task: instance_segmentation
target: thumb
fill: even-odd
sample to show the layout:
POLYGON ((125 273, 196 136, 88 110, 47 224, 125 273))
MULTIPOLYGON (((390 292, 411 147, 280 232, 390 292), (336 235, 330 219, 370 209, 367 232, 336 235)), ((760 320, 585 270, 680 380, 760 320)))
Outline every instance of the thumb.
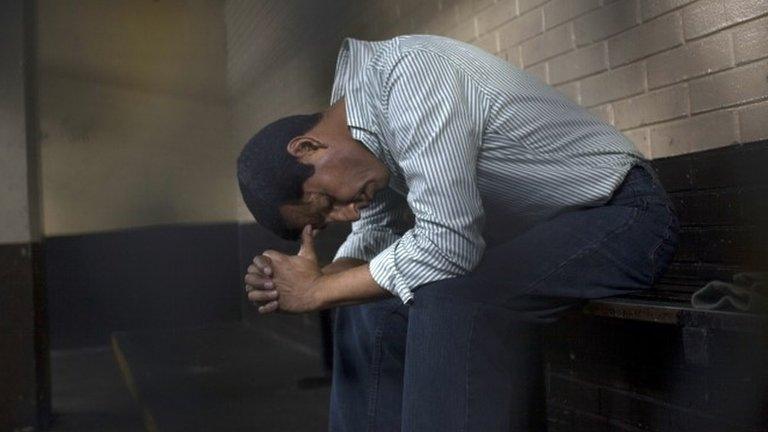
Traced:
POLYGON ((314 246, 314 238, 312 234, 312 226, 308 224, 304 228, 302 232, 302 241, 300 249, 297 255, 316 261, 317 259, 314 246))

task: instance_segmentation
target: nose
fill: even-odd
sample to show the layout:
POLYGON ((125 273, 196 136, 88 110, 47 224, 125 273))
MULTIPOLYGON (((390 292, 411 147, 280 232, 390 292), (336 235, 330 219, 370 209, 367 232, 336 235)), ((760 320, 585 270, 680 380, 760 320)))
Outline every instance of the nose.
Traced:
POLYGON ((350 203, 342 207, 337 208, 337 210, 333 212, 336 215, 331 215, 333 220, 342 221, 355 221, 359 219, 360 215, 356 203, 350 203))

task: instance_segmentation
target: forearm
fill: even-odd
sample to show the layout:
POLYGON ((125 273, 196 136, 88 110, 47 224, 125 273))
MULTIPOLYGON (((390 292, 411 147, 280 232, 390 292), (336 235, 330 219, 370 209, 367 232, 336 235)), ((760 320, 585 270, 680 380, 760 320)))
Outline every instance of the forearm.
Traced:
MULTIPOLYGON (((372 277, 367 263, 359 264, 361 260, 355 260, 358 264, 330 274, 324 272, 317 290, 318 300, 321 309, 363 303, 393 296, 390 292, 378 285, 372 277)), ((345 264, 340 263, 333 269, 337 269, 345 265, 352 265, 352 261, 345 264)), ((325 268, 327 268, 342 260, 338 260, 325 268)))
POLYGON ((359 266, 366 264, 367 262, 363 260, 352 258, 340 258, 322 268, 322 274, 327 275, 338 273, 359 266))

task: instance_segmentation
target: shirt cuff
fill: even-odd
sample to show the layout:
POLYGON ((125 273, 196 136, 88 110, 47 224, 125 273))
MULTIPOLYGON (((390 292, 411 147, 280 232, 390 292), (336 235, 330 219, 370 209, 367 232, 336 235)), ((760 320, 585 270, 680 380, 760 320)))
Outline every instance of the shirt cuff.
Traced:
POLYGON ((395 242, 379 254, 369 261, 369 269, 372 277, 376 283, 394 295, 400 297, 403 303, 410 304, 414 296, 412 291, 401 274, 397 271, 394 258, 395 252, 398 242, 395 242))

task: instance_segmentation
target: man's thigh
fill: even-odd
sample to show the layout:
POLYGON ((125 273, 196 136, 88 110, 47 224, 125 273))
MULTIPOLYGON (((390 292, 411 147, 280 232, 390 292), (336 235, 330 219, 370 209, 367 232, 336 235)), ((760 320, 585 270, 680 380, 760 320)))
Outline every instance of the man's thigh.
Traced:
POLYGON ((415 291, 415 302, 430 296, 448 296, 465 301, 526 312, 538 312, 537 318, 547 318, 548 314, 565 309, 570 304, 577 304, 579 300, 611 296, 647 289, 669 263, 676 244, 677 220, 664 198, 664 194, 645 172, 639 173, 635 169, 607 205, 566 212, 533 227, 518 236, 487 250, 480 264, 468 275, 424 285, 415 291))

